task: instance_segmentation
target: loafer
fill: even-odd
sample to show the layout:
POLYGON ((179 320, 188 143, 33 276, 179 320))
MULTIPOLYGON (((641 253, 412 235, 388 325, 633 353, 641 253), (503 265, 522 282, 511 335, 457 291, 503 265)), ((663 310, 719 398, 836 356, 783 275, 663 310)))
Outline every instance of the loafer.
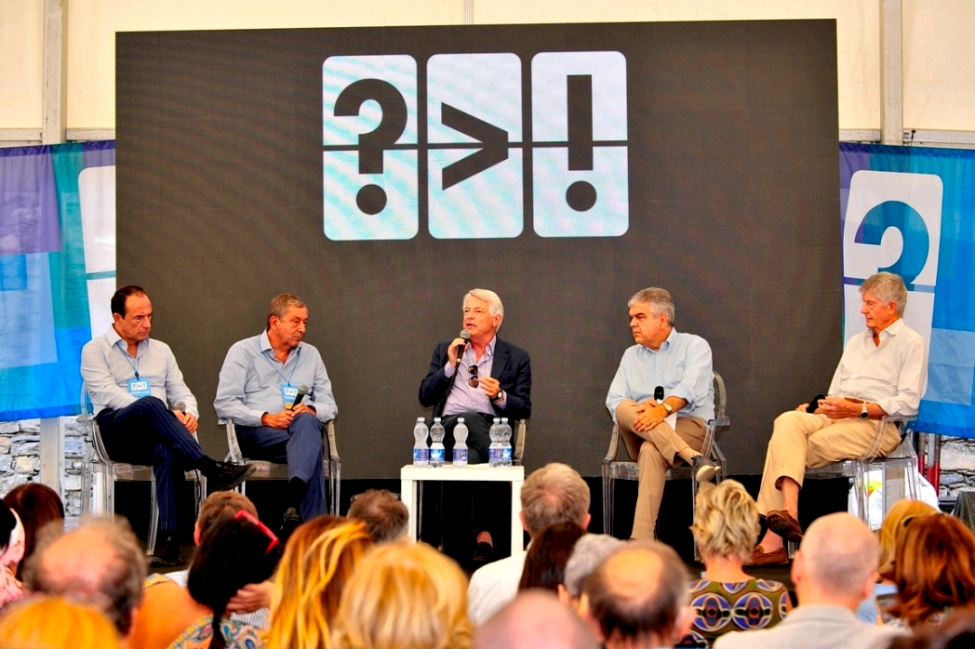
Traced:
POLYGON ((282 525, 280 529, 279 539, 282 544, 286 544, 293 532, 304 522, 296 507, 288 507, 284 513, 282 525))
POLYGON ((152 554, 149 558, 148 564, 150 568, 173 568, 182 565, 182 561, 179 544, 173 535, 163 534, 161 539, 157 542, 152 554))
POLYGON ((207 488, 209 492, 221 491, 234 489, 247 479, 254 472, 256 467, 252 464, 236 465, 220 461, 214 461, 201 466, 201 470, 207 478, 207 488))
POLYGON ((721 470, 721 466, 703 455, 698 455, 693 458, 692 471, 695 479, 698 483, 703 484, 711 481, 721 470))
POLYGON ((789 558, 787 550, 784 547, 772 552, 764 552, 761 548, 761 546, 757 546, 753 551, 752 558, 746 565, 754 566, 777 565, 784 565, 789 563, 789 558))
POLYGON ((772 510, 766 515, 767 525, 770 530, 784 539, 790 541, 798 542, 802 540, 803 534, 800 524, 790 513, 784 510, 772 510))

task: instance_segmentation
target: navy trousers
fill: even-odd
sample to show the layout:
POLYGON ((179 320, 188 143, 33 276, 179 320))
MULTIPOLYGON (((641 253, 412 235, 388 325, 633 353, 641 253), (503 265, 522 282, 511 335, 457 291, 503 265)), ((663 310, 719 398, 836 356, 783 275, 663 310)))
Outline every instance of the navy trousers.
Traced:
POLYGON ((325 490, 322 437, 325 426, 312 414, 305 412, 294 417, 288 429, 236 426, 236 433, 244 457, 288 464, 288 479, 297 478, 310 485, 301 505, 300 516, 306 521, 328 512, 325 490))
POLYGON ((154 466, 161 529, 166 530, 177 529, 176 503, 176 475, 196 467, 205 454, 198 443, 161 399, 149 396, 141 398, 133 404, 117 410, 104 408, 96 418, 109 457, 116 461, 154 466))

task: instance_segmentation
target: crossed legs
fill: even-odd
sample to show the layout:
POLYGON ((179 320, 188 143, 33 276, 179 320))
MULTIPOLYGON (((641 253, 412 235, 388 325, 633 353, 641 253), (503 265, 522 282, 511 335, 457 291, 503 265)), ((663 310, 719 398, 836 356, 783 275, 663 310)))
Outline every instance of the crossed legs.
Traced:
POLYGON ((617 407, 616 417, 624 442, 631 457, 637 458, 639 467, 639 478, 637 500, 631 537, 635 539, 653 539, 656 522, 660 507, 667 469, 682 461, 690 463, 702 448, 706 431, 704 421, 695 417, 681 417, 677 419, 676 429, 663 422, 650 431, 637 433, 631 428, 641 406, 633 400, 625 400, 617 407))

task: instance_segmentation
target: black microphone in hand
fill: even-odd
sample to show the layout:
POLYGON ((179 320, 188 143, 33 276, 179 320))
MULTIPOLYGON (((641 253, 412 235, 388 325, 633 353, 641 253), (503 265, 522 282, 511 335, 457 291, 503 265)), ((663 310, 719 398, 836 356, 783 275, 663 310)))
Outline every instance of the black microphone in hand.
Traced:
POLYGON ((460 332, 459 336, 464 342, 456 346, 457 352, 457 360, 458 364, 466 348, 469 343, 470 337, 470 333, 465 329, 460 332))
POLYGON ((290 409, 293 410, 297 407, 304 397, 308 394, 309 390, 308 386, 304 384, 300 385, 293 401, 290 409))
POLYGON ((663 386, 658 385, 655 389, 654 394, 654 398, 658 403, 664 400, 665 396, 664 390, 663 386))

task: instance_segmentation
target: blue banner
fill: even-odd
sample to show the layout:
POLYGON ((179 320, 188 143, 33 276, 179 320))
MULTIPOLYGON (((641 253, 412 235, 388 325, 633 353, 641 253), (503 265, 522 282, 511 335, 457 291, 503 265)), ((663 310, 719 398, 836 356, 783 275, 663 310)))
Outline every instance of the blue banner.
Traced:
POLYGON ((975 376, 975 151, 892 146, 840 144, 840 151, 846 338, 863 329, 857 287, 870 275, 883 269, 903 276, 910 292, 904 320, 929 341, 929 363, 927 389, 920 408, 917 430, 952 436, 975 438, 975 407, 973 403, 975 376))
POLYGON ((87 204, 94 211, 106 212, 102 178, 110 176, 111 241, 106 243, 111 252, 109 281, 114 285, 114 182, 115 142, 105 142, 0 149, 0 421, 77 414, 79 410, 81 348, 93 335, 88 298, 89 274, 85 249, 107 248, 102 235, 84 230, 82 214, 87 204), (99 168, 110 169, 107 175, 87 171, 99 168))

